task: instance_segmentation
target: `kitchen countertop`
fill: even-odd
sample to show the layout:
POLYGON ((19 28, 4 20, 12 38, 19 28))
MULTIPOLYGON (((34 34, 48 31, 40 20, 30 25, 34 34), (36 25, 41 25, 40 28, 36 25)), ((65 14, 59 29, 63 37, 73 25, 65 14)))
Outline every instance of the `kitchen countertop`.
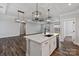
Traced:
POLYGON ((52 33, 53 36, 49 37, 47 37, 43 34, 32 35, 28 36, 24 36, 25 39, 26 37, 26 41, 28 39, 34 41, 38 43, 42 43, 43 42, 56 36, 60 34, 57 33, 52 33))

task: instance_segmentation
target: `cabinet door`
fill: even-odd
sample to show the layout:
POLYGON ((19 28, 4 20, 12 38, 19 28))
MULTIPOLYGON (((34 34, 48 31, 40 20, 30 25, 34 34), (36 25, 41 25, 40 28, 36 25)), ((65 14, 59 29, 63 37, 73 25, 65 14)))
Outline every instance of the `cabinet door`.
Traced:
POLYGON ((52 37, 54 38, 50 39, 50 45, 49 46, 50 54, 55 50, 56 46, 56 37, 52 37))
POLYGON ((55 36, 53 40, 55 41, 53 41, 54 49, 55 50, 57 45, 57 41, 55 36))
POLYGON ((42 56, 49 56, 49 41, 45 41, 47 42, 42 43, 42 56))
POLYGON ((53 37, 50 41, 50 48, 49 46, 50 50, 49 48, 50 51, 50 55, 52 53, 54 49, 54 47, 53 43, 54 45, 53 40, 54 42, 53 37))
POLYGON ((30 47, 29 48, 30 52, 30 56, 41 56, 41 44, 35 43, 37 42, 30 41, 30 47))

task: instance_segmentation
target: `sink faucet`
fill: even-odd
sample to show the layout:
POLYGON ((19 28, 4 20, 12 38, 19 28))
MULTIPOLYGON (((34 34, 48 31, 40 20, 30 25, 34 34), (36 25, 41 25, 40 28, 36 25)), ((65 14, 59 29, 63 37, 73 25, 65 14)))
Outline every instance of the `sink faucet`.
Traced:
POLYGON ((46 27, 44 30, 44 34, 46 34, 46 27))

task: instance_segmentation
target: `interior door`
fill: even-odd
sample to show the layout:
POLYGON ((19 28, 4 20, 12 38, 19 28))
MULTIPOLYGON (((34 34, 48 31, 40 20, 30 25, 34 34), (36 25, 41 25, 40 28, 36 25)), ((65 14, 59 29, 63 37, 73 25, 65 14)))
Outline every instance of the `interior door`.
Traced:
POLYGON ((64 36, 72 36, 73 30, 73 21, 72 20, 70 21, 65 21, 64 24, 64 36))
POLYGON ((64 21, 64 37, 71 36, 73 38, 75 38, 75 23, 73 18, 72 20, 68 20, 64 21))

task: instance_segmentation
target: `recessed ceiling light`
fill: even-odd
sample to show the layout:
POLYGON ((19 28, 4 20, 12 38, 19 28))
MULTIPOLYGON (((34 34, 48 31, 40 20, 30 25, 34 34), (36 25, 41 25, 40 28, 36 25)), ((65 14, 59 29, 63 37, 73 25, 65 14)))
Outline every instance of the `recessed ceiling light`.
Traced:
POLYGON ((69 3, 67 4, 70 6, 73 4, 69 3))

